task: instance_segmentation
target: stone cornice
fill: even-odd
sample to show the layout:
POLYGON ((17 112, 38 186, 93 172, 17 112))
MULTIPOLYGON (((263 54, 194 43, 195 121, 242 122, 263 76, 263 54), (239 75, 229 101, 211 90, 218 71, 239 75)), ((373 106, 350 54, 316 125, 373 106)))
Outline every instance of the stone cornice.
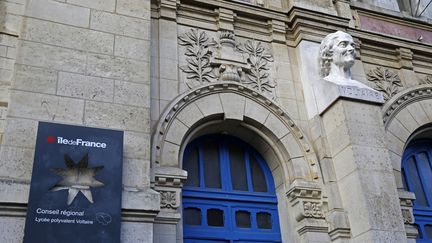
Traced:
POLYGON ((422 85, 404 90, 394 96, 386 103, 382 109, 383 120, 386 128, 390 122, 395 116, 398 112, 410 104, 416 102, 420 100, 428 99, 432 99, 432 85, 428 84, 424 84, 426 85, 422 85))

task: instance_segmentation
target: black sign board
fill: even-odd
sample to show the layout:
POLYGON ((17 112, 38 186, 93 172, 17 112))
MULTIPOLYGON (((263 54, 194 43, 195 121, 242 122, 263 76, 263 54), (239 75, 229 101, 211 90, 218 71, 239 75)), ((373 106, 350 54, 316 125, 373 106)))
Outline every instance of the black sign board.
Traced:
POLYGON ((121 199, 123 140, 123 132, 110 130, 39 122, 27 215, 25 228, 24 243, 48 243, 55 242, 70 243, 102 242, 106 243, 115 242, 120 242, 120 221, 121 199))

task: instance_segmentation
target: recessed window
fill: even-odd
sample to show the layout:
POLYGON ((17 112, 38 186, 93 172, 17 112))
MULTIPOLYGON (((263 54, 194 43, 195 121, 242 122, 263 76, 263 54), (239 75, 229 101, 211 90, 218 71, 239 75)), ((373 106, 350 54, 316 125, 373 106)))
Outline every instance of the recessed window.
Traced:
POLYGON ((263 172, 260 166, 256 160, 254 156, 250 156, 250 165, 252 178, 253 190, 255 192, 267 192, 267 186, 264 173, 263 172))
POLYGON ((250 212, 244 211, 237 211, 235 215, 236 222, 236 226, 240 228, 251 228, 251 216, 250 212))
POLYGON ((185 224, 190 225, 201 225, 201 210, 197 208, 186 208, 184 211, 184 216, 185 224))
POLYGON ((188 172, 188 176, 186 181, 185 186, 199 187, 200 185, 199 177, 200 173, 199 163, 198 156, 198 148, 194 148, 189 154, 187 158, 184 163, 184 169, 188 172))
POLYGON ((210 141, 205 141, 202 146, 202 155, 204 163, 204 167, 205 187, 212 188, 221 188, 220 167, 220 162, 218 152, 218 147, 214 140, 208 140, 210 141))
POLYGON ((271 215, 272 214, 264 212, 260 212, 256 214, 257 220, 257 227, 261 229, 270 229, 272 228, 272 224, 271 215))
POLYGON ((246 165, 244 157, 244 153, 243 149, 239 146, 234 144, 230 144, 229 149, 229 155, 230 163, 231 175, 232 187, 234 190, 247 191, 248 191, 247 176, 246 165))
POLYGON ((222 210, 216 209, 211 209, 207 210, 207 222, 209 226, 214 226, 223 227, 224 225, 224 215, 222 210))

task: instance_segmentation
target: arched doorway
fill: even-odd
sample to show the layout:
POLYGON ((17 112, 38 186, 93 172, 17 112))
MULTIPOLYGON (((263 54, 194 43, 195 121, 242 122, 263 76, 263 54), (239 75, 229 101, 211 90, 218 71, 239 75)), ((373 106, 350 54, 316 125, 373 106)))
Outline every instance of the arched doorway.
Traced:
POLYGON ((405 150, 402 161, 402 167, 403 181, 405 188, 414 193, 416 197, 413 204, 413 212, 417 228, 419 233, 417 236, 417 242, 432 242, 432 164, 432 139, 428 138, 423 138, 419 139, 415 139, 409 143, 405 150))
POLYGON ((225 242, 234 243, 244 243, 249 242, 260 243, 281 242, 277 205, 277 201, 273 179, 270 171, 265 161, 251 146, 236 138, 225 135, 208 135, 196 139, 187 145, 183 158, 183 167, 188 173, 188 179, 183 189, 182 197, 183 205, 183 227, 185 243, 220 243, 225 242))

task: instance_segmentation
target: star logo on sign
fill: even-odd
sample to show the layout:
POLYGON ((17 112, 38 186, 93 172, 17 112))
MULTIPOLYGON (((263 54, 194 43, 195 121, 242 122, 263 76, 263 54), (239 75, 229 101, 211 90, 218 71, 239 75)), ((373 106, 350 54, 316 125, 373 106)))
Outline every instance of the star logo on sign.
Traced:
POLYGON ((79 193, 80 192, 85 196, 90 203, 94 202, 90 188, 95 187, 101 187, 105 185, 103 183, 95 179, 96 174, 103 169, 103 166, 99 166, 91 168, 88 168, 88 153, 76 164, 69 155, 65 154, 64 157, 64 162, 66 166, 66 169, 62 168, 55 168, 51 169, 52 172, 62 177, 62 178, 50 191, 68 190, 67 204, 70 205, 79 193))

